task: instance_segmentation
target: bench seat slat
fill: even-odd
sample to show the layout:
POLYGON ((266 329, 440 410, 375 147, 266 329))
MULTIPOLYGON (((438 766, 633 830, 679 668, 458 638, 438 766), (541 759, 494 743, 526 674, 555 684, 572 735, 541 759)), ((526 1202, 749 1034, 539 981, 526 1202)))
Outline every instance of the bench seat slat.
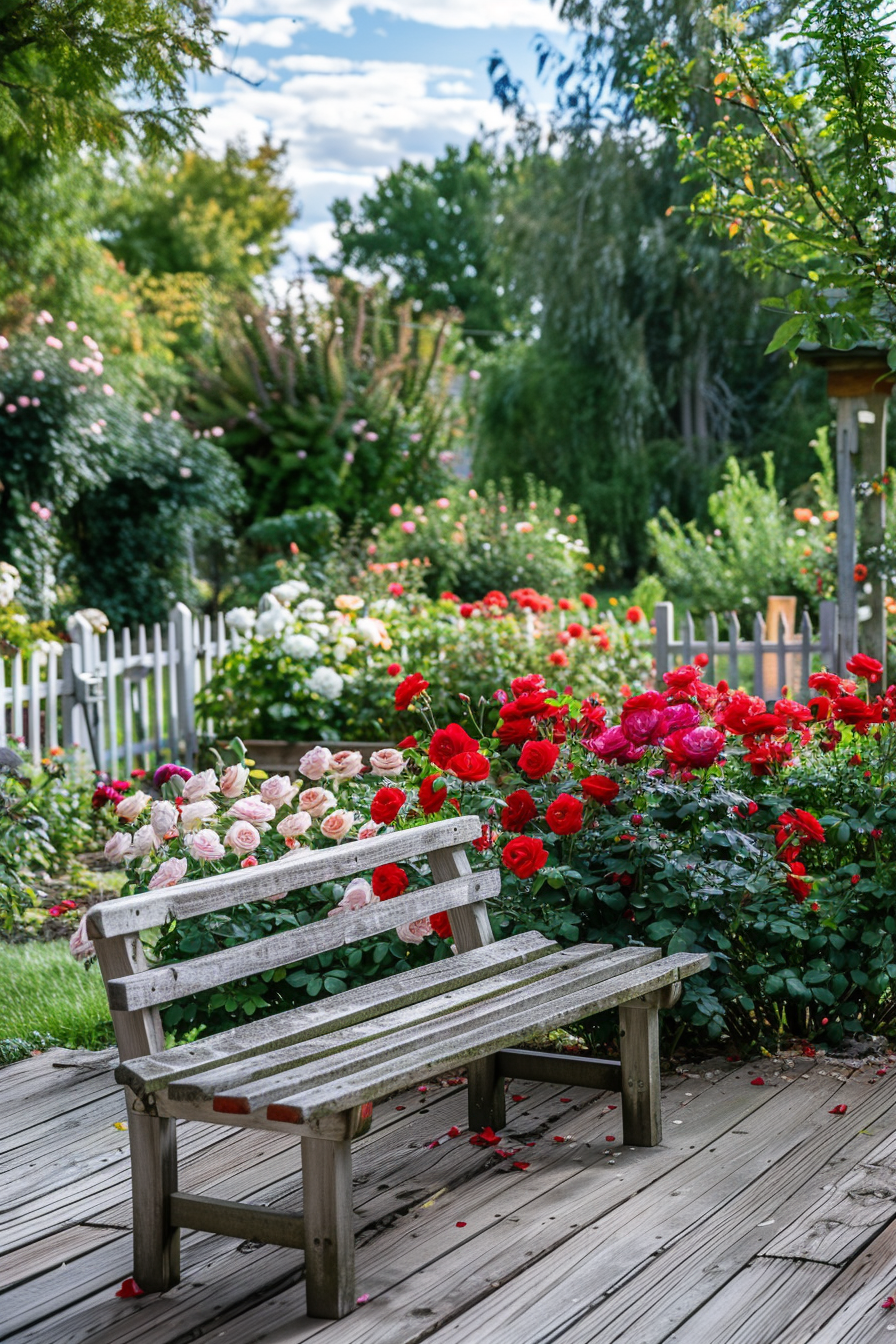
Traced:
POLYGON ((362 985, 318 1002, 313 1002, 151 1055, 145 1055, 122 1062, 115 1071, 116 1080, 140 1096, 168 1086, 177 1079, 260 1055, 339 1029, 486 978, 491 975, 559 950, 559 945, 533 930, 497 942, 362 985))
POLYGON ((489 869, 422 889, 385 902, 375 902, 355 912, 342 911, 337 915, 296 929, 237 945, 188 961, 172 963, 106 983, 111 1009, 125 1011, 157 1006, 267 970, 295 963, 322 952, 345 946, 436 912, 484 900, 500 892, 501 878, 499 869, 489 869))
POLYGON ((285 859, 253 868, 195 880, 176 886, 100 903, 88 912, 89 935, 108 938, 159 927, 176 919, 181 921, 246 902, 255 901, 371 869, 382 864, 413 858, 424 853, 463 844, 479 837, 482 828, 476 816, 463 816, 359 841, 348 841, 327 850, 294 850, 285 859))
POLYGON ((709 967, 709 956, 682 953, 669 956, 644 969, 629 972, 604 983, 602 987, 588 986, 524 1010, 502 1021, 475 1026, 466 1032, 407 1053, 388 1064, 382 1062, 296 1093, 267 1106, 268 1120, 299 1124, 382 1097, 444 1069, 455 1067, 514 1045, 542 1031, 561 1026, 651 992, 709 967))
POLYGON ((376 1037, 386 1036, 420 1024, 417 1030, 429 1030, 429 1024, 461 1008, 484 1007, 489 999, 502 1001, 507 992, 553 976, 580 963, 605 957, 609 963, 619 956, 610 945, 583 944, 566 950, 559 948, 552 954, 494 974, 470 984, 354 1024, 311 1040, 307 1040, 234 1064, 230 1064, 180 1080, 168 1089, 171 1100, 203 1100, 258 1084, 265 1079, 275 1082, 275 1076, 309 1062, 361 1044, 376 1037))
MULTIPOLYGON (((559 999, 577 992, 600 994, 596 986, 658 959, 659 949, 641 947, 621 950, 606 956, 588 956, 589 943, 550 956, 554 975, 510 987, 497 997, 437 1015, 424 1022, 328 1054, 245 1087, 215 1094, 214 1109, 222 1111, 237 1103, 244 1114, 262 1110, 272 1102, 301 1090, 322 1087, 328 1079, 338 1086, 338 1080, 379 1063, 388 1072, 395 1061, 427 1044, 435 1050, 439 1041, 451 1042, 475 1030, 486 1036, 500 1030, 503 1023, 527 1011, 536 1016, 559 999)), ((170 1090, 174 1099, 183 1097, 180 1084, 170 1090)))

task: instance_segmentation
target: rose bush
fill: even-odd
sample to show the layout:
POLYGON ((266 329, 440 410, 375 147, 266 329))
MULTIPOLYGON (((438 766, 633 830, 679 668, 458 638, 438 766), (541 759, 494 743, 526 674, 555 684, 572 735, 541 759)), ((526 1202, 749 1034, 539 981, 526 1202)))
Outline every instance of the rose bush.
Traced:
MULTIPOLYGON (((498 937, 535 927, 564 944, 584 939, 710 953, 712 969, 686 981, 680 1005, 667 1015, 677 1038, 686 1031, 727 1038, 742 1049, 784 1034, 837 1041, 845 1032, 880 1029, 890 1016, 896 967, 893 864, 896 688, 873 694, 878 667, 864 659, 852 665, 862 685, 826 672, 813 675, 808 705, 782 698, 772 709, 742 691, 704 683, 698 667, 675 668, 659 687, 628 698, 616 717, 594 696, 582 700, 536 673, 513 678, 460 722, 435 719, 427 679, 411 671, 393 692, 415 730, 390 753, 387 772, 364 771, 343 778, 326 748, 309 752, 301 766, 311 784, 292 798, 289 782, 261 780, 274 815, 253 813, 256 835, 244 858, 232 843, 224 856, 183 826, 183 777, 176 775, 162 787, 182 816, 176 828, 146 848, 137 845, 142 812, 130 822, 130 889, 143 889, 171 858, 185 859, 188 877, 279 858, 296 845, 359 844, 386 825, 402 830, 441 817, 476 811, 483 822, 473 866, 501 864, 505 882, 490 911, 498 937)), ((298 966, 247 980, 164 1010, 168 1027, 223 1025, 256 1012, 274 1011, 450 952, 450 921, 444 916, 406 926, 393 939, 329 953, 298 966)), ((154 949, 163 958, 190 956, 317 918, 338 917, 348 890, 335 883, 165 929, 154 949)), ((369 873, 370 899, 394 899, 430 880, 423 861, 382 867, 369 873)), ((235 811, 232 789, 200 834, 226 838, 235 811)), ((595 1042, 614 1028, 602 1017, 589 1030, 595 1042)), ((243 803, 256 807, 261 794, 249 793, 243 803)))

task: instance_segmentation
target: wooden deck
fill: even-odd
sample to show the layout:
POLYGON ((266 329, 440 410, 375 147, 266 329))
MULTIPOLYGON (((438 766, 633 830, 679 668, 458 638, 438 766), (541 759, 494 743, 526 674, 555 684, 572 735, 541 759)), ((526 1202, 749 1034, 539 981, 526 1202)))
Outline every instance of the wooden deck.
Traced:
MULTIPOLYGON (((377 1105, 372 1132, 355 1144, 358 1292, 370 1299, 348 1320, 327 1323, 306 1318, 301 1253, 192 1233, 183 1235, 183 1282, 169 1294, 122 1301, 113 1294, 130 1271, 128 1152, 121 1095, 106 1057, 52 1051, 0 1071, 0 1290, 0 1338, 39 1344, 180 1344, 200 1339, 222 1344, 409 1344, 426 1338, 504 1344, 862 1344, 894 1337, 896 1314, 879 1305, 896 1287, 896 1068, 878 1078, 879 1061, 854 1065, 828 1060, 771 1062, 669 1078, 664 1097, 665 1143, 655 1150, 633 1150, 622 1145, 618 1096, 513 1083, 502 1150, 521 1148, 511 1160, 470 1144, 468 1132, 431 1150, 426 1144, 465 1119, 464 1085, 433 1085, 377 1105), (846 1115, 828 1114, 844 1102, 846 1115)), ((181 1188, 289 1208, 301 1207, 300 1143, 280 1136, 182 1125, 181 1188)))

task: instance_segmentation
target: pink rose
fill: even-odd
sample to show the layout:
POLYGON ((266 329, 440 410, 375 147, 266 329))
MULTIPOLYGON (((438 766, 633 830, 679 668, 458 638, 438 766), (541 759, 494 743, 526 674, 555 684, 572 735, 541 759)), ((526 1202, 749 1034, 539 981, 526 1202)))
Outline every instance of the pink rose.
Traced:
POLYGON ((121 859, 125 859, 132 847, 132 837, 129 832, 121 831, 112 836, 106 843, 104 849, 104 855, 110 862, 116 862, 121 859))
POLYGON ((409 924, 399 926, 395 931, 398 937, 406 943, 417 945, 433 932, 429 916, 411 921, 409 924))
POLYGON ((185 831, 192 831, 200 829, 204 824, 217 816, 217 809, 214 803, 210 799, 204 798, 199 801, 189 803, 182 808, 181 815, 181 821, 185 831))
POLYGON ((319 781, 330 767, 332 757, 329 749, 321 745, 317 745, 303 756, 299 763, 299 770, 302 775, 313 781, 319 781))
POLYGON ((292 802, 298 790, 297 786, 292 785, 288 777, 284 775, 275 775, 263 781, 260 787, 260 794, 263 800, 277 809, 292 802))
POLYGON ((153 802, 151 807, 150 822, 152 829, 158 837, 163 838, 168 833, 177 828, 178 816, 177 810, 173 803, 161 799, 153 802))
POLYGON ((370 765, 373 774, 382 777, 397 777, 402 773, 405 763, 403 753, 393 748, 385 748, 372 754, 370 758, 370 765))
POLYGON ((150 795, 138 789, 134 794, 126 795, 116 807, 116 815, 121 819, 129 823, 134 821, 137 817, 152 801, 150 795))
POLYGON ((375 822, 371 820, 363 824, 358 833, 358 840, 366 840, 375 837, 381 828, 382 823, 375 822))
POLYGON ((369 883, 364 879, 359 877, 353 879, 348 885, 341 900, 336 908, 351 911, 359 910, 373 902, 377 902, 378 898, 373 893, 369 883))
POLYGON ((257 796, 251 796, 237 801, 227 814, 238 819, 250 822, 257 826, 265 826, 276 816, 276 808, 257 796))
POLYGON ((249 768, 243 765, 235 764, 227 767, 220 778, 220 789, 223 795, 228 798, 236 798, 242 794, 246 786, 249 776, 249 768))
POLYGON ((183 784, 182 795, 192 804, 208 797, 213 793, 218 791, 218 782, 214 769, 208 769, 194 775, 183 784))
POLYGON ((294 838, 304 835, 312 825, 312 817, 305 810, 286 815, 277 825, 277 830, 283 838, 294 838))
POLYGON ((584 742, 585 747, 603 760, 615 760, 621 763, 633 763, 643 756, 645 748, 634 746, 620 726, 615 726, 584 742))
POLYGON ((75 931, 71 936, 69 945, 72 956, 77 960, 86 960, 94 954, 94 946, 87 933, 86 925, 87 915, 86 912, 82 917, 75 931))
POLYGON ((363 761, 361 753, 343 750, 332 755, 329 772, 337 781, 345 781, 359 775, 363 769, 363 761))
POLYGON ((350 830, 354 822, 354 813, 347 810, 340 809, 333 811, 321 821, 321 833, 327 838, 340 842, 350 830))
POLYGON ((247 854, 256 849, 261 841, 261 836, 254 826, 247 820, 236 820, 230 828, 224 838, 224 844, 230 847, 238 854, 247 854))
POLYGON ((226 851, 219 838, 214 831, 207 829, 201 829, 194 834, 191 846, 191 854, 205 863, 222 859, 225 855, 226 851))
POLYGON ((139 856, 143 856, 152 852, 161 845, 161 841, 151 825, 144 825, 134 832, 132 854, 139 856))
POLYGON ((169 858, 162 863, 149 882, 149 890, 175 886, 183 880, 187 870, 187 860, 183 858, 169 858))
POLYGON ((317 787, 302 791, 299 795, 299 804, 301 809, 317 819, 336 806, 336 798, 330 791, 317 787))

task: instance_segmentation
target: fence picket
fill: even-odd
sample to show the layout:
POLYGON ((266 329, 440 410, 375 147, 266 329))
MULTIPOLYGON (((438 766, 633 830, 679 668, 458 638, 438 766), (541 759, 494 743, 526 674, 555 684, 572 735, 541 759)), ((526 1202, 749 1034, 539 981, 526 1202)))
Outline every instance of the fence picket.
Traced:
POLYGON ((58 701, 59 686, 58 681, 58 673, 59 655, 55 646, 51 646, 47 656, 47 688, 45 721, 46 725, 45 738, 46 747, 48 753, 59 746, 58 701))
POLYGON ((798 694, 800 699, 804 700, 808 698, 809 690, 808 679, 811 672, 812 640, 812 627, 811 620, 807 611, 805 611, 801 623, 801 667, 800 683, 798 694))
POLYGON ((173 616, 168 623, 168 655, 167 662, 169 706, 168 721, 168 747, 172 761, 178 757, 179 730, 179 707, 177 692, 177 626, 173 616))
POLYGON ((161 761, 163 753, 164 727, 164 704, 163 651, 161 628, 159 622, 153 625, 153 703, 154 707, 153 734, 156 760, 161 761))
POLYGON ((125 775, 129 777, 134 767, 133 734, 133 702, 134 674, 137 670, 134 665, 131 644, 131 632, 126 626, 122 631, 122 711, 124 766, 125 775))
POLYGON ((777 658, 777 677, 776 698, 784 693, 784 688, 788 682, 787 671, 787 641, 790 634, 788 622, 786 616, 782 613, 779 621, 776 652, 777 658))
POLYGON ((29 657, 28 672, 28 735, 32 764, 39 764, 41 757, 41 701, 40 664, 42 655, 35 651, 29 657))
POLYGON ((712 612, 707 615, 705 623, 706 629, 706 652, 708 659, 707 670, 710 681, 715 682, 716 678, 715 669, 716 651, 718 644, 718 624, 716 614, 712 612))
POLYGON ((688 664, 692 663, 694 651, 694 622, 690 611, 686 611, 682 623, 682 653, 684 663, 688 664))
POLYGON ((114 633, 111 629, 106 632, 106 658, 105 663, 106 709, 109 742, 107 768, 112 778, 119 778, 117 690, 116 663, 116 650, 114 633))
POLYGON ((23 678, 22 655, 17 651, 12 660, 12 710, 11 719, 13 736, 18 739, 23 738, 23 678))
POLYGON ((753 654, 754 658, 754 694, 761 698, 765 699, 763 655, 765 640, 765 621, 761 615, 757 613, 754 620, 753 654))

